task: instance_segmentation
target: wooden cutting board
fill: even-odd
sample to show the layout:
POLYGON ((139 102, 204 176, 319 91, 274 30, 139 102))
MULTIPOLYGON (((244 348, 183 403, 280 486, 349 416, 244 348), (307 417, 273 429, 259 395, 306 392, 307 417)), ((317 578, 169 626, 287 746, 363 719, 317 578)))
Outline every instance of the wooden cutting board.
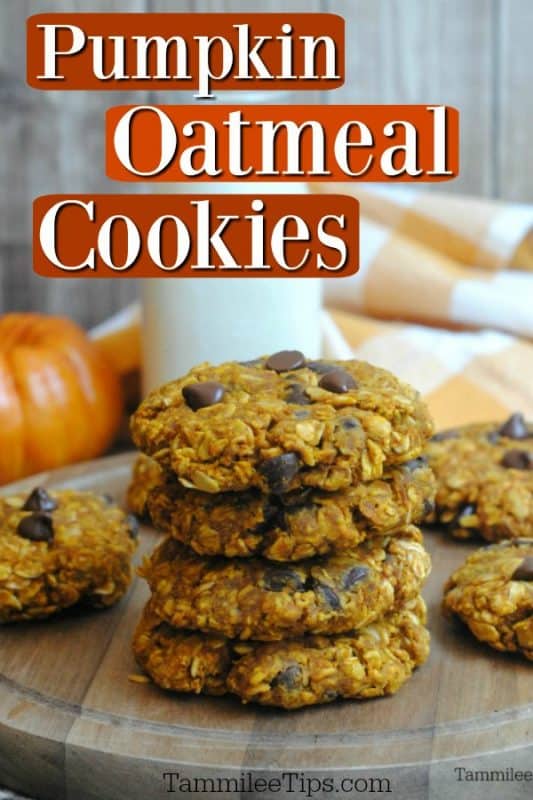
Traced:
MULTIPOLYGON (((201 779, 196 787, 216 791, 186 793, 183 782, 173 796, 286 798, 333 796, 325 785, 305 781, 350 780, 335 795, 375 797, 378 789, 390 788, 394 800, 478 798, 504 800, 533 796, 533 782, 481 782, 459 781, 458 767, 470 770, 532 769, 531 728, 533 713, 532 664, 479 645, 466 631, 445 621, 439 613, 442 584, 473 546, 449 541, 438 532, 428 532, 426 538, 435 565, 424 594, 429 604, 432 649, 430 659, 394 697, 362 702, 342 702, 291 713, 242 705, 236 699, 170 695, 151 685, 128 682, 128 675, 137 672, 130 650, 131 635, 147 596, 146 585, 138 579, 124 602, 107 612, 72 612, 48 622, 3 627, 0 631, 0 784, 49 800, 143 800, 166 797, 179 784, 163 773, 180 773, 181 779, 201 779), (276 783, 264 792, 260 780, 253 795, 249 781, 289 773, 280 791, 276 783), (233 778, 236 783, 218 786, 201 780, 233 778)), ((129 453, 25 480, 10 489, 31 489, 35 484, 110 492, 122 503, 134 456, 129 453)), ((142 529, 140 556, 154 547, 158 536, 149 528, 142 529)))

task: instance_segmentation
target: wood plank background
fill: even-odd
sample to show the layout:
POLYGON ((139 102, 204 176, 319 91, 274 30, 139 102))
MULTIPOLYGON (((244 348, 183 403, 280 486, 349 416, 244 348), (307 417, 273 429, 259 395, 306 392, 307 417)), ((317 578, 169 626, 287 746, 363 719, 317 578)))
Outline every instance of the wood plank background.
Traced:
MULTIPOLYGON (((533 125, 533 93, 531 89, 531 42, 533 35, 533 2, 527 0, 371 0, 261 0, 261 11, 332 11, 344 16, 347 23, 347 84, 341 89, 324 97, 324 102, 426 102, 455 104, 461 111, 462 175, 446 186, 444 191, 459 191, 523 201, 532 200, 533 170, 529 141, 533 125)), ((27 15, 47 11, 230 11, 257 10, 257 4, 244 0, 35 0, 2 0, 0 7, 0 310, 41 310, 68 313, 87 326, 100 321, 138 295, 138 281, 100 281, 46 280, 32 275, 30 239, 32 199, 43 193, 117 191, 117 186, 104 177, 103 116, 105 108, 119 102, 142 102, 153 97, 121 93, 35 92, 25 86, 25 22, 27 15)), ((133 190, 144 191, 143 187, 133 184, 133 190)), ((171 102, 171 94, 167 93, 164 101, 171 102)))

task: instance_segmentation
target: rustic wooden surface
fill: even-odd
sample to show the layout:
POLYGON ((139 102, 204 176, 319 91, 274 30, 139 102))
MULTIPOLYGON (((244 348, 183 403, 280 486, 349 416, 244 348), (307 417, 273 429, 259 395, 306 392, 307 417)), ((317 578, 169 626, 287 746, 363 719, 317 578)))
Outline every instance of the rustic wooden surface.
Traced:
MULTIPOLYGON (((528 798, 531 784, 497 784, 457 784, 453 769, 460 764, 470 769, 530 768, 533 752, 528 730, 533 716, 531 664, 479 645, 465 631, 445 621, 439 611, 442 583, 472 548, 449 540, 433 531, 426 536, 435 566, 425 592, 429 607, 433 649, 429 660, 394 697, 361 703, 345 702, 290 713, 242 705, 233 698, 186 697, 164 693, 154 686, 129 682, 127 676, 137 671, 130 652, 130 639, 148 591, 139 579, 125 601, 110 612, 71 614, 47 622, 4 627, 0 632, 0 782, 44 800, 143 800, 166 796, 163 771, 177 771, 190 776, 237 776, 248 769, 260 774, 291 770, 320 775, 390 778, 394 800, 445 800, 449 798, 528 798)), ((38 478, 40 484, 111 492, 122 502, 131 467, 131 455, 121 455, 38 478)), ((141 552, 149 551, 158 540, 154 531, 143 529, 141 552)), ((35 478, 19 484, 25 489, 35 485, 35 478)))
MULTIPOLYGON (((264 0, 259 5, 263 11, 331 11, 344 15, 347 23, 347 83, 338 93, 326 93, 324 102, 447 102, 461 109, 461 177, 442 189, 527 201, 532 199, 533 167, 529 141, 533 123, 530 45, 533 28, 533 4, 526 0, 375 0, 264 0)), ((44 280, 32 274, 30 239, 32 199, 43 193, 117 191, 116 186, 104 177, 103 110, 118 102, 143 102, 154 97, 116 93, 40 93, 25 87, 24 25, 27 15, 45 11, 241 11, 259 7, 246 0, 85 0, 2 0, 0 7, 0 311, 35 309, 67 313, 88 326, 100 321, 138 295, 136 280, 104 281, 44 280)), ((119 190, 146 190, 141 184, 121 185, 119 190)), ((164 99, 171 103, 171 92, 164 99)))

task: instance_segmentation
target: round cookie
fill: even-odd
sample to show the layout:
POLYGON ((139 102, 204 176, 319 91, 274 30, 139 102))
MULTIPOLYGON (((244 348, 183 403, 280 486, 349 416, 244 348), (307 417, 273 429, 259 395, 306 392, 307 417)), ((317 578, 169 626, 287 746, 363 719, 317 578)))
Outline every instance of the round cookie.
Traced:
POLYGON ((341 633, 361 627, 398 608, 418 593, 430 569, 430 559, 423 546, 421 532, 413 526, 408 526, 401 533, 367 540, 347 553, 285 565, 275 564, 259 558, 231 560, 199 557, 173 539, 166 539, 144 564, 141 571, 151 587, 153 608, 160 618, 177 628, 187 628, 241 639, 276 640, 312 633, 341 633))
POLYGON ((221 695, 227 692, 226 679, 232 664, 233 650, 231 641, 224 637, 187 630, 175 629, 165 622, 155 613, 153 601, 148 601, 135 632, 132 644, 134 655, 138 664, 161 688, 174 691, 215 695, 221 695))
POLYGON ((526 423, 521 414, 515 414, 502 424, 474 424, 436 434, 427 446, 426 455, 438 481, 435 508, 427 521, 443 523, 454 537, 467 539, 478 535, 490 541, 527 536, 533 531, 533 425, 526 423))
POLYGON ((258 488, 265 493, 280 494, 306 485, 332 491, 381 477, 385 461, 389 464, 402 463, 418 456, 432 432, 432 425, 427 408, 416 391, 386 371, 361 361, 306 361, 302 354, 295 351, 286 351, 245 364, 231 362, 216 366, 205 364, 197 366, 181 379, 168 383, 148 396, 132 417, 132 434, 135 444, 144 452, 154 457, 164 468, 173 470, 184 487, 211 493, 258 488))
POLYGON ((126 493, 126 502, 128 509, 141 519, 147 519, 149 515, 147 503, 150 492, 161 484, 164 480, 161 468, 155 460, 143 454, 139 454, 135 461, 132 472, 132 477, 126 493))
POLYGON ((502 542, 480 549, 468 557, 465 562, 449 579, 444 590, 443 610, 447 615, 459 617, 470 629, 476 638, 498 650, 520 653, 533 661, 533 538, 502 542))
POLYGON ((331 637, 319 636, 309 637, 304 640, 262 644, 253 648, 236 662, 227 679, 228 689, 244 701, 293 709, 332 701, 338 698, 351 699, 366 699, 393 694, 402 686, 416 668, 425 662, 429 654, 429 633, 424 626, 425 608, 422 598, 418 597, 409 607, 390 614, 357 632, 331 637))
POLYGON ((277 561, 292 561, 351 549, 368 536, 401 529, 407 524, 418 522, 432 508, 435 486, 433 474, 422 458, 388 469, 383 478, 335 492, 308 489, 298 490, 282 495, 263 495, 255 489, 240 493, 229 492, 213 495, 183 488, 177 481, 166 480, 162 475, 158 484, 153 484, 148 496, 147 505, 151 519, 158 530, 179 540, 201 555, 223 555, 231 558, 258 555, 277 561))
POLYGON ((131 558, 136 546, 136 521, 110 502, 108 498, 85 492, 36 488, 31 493, 0 497, 0 623, 43 618, 81 602, 97 608, 111 606, 124 594, 131 581, 131 558))
POLYGON ((139 665, 162 689, 219 695, 228 692, 238 695, 243 701, 292 709, 333 701, 337 698, 370 698, 396 692, 416 668, 426 660, 429 652, 429 635, 425 627, 425 607, 422 599, 418 596, 404 608, 354 633, 330 637, 314 636, 275 643, 239 642, 208 634, 177 630, 160 620, 149 602, 135 634, 133 648, 139 665))

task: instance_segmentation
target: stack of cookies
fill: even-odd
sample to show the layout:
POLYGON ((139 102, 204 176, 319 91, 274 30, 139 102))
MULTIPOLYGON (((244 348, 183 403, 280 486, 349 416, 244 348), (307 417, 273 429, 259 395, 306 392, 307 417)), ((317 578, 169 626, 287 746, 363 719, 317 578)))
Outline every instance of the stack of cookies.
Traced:
POLYGON ((140 666, 164 689, 215 694, 234 693, 244 701, 292 708, 344 698, 364 698, 394 693, 427 656, 429 647, 421 589, 431 565, 416 524, 431 510, 435 488, 432 473, 420 455, 432 433, 432 422, 417 392, 386 371, 359 361, 308 361, 298 351, 285 351, 247 363, 204 364, 150 394, 132 418, 133 439, 142 452, 128 496, 137 513, 145 510, 165 538, 141 569, 152 593, 135 635, 134 651, 140 666))

